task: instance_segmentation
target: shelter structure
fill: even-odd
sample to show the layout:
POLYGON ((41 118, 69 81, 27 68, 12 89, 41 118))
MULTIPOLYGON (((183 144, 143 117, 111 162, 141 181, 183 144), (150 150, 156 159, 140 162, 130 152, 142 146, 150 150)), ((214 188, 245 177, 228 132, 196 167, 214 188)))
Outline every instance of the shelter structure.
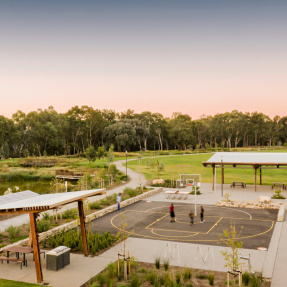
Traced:
POLYGON ((83 201, 88 197, 104 194, 106 189, 96 189, 94 190, 78 191, 74 192, 64 193, 44 194, 42 195, 29 191, 25 191, 7 195, 0 196, 0 215, 19 214, 29 214, 30 218, 30 230, 32 238, 33 249, 34 253, 37 282, 43 282, 43 277, 38 237, 37 224, 37 218, 41 212, 56 209, 64 205, 75 202, 78 202, 78 207, 83 246, 83 251, 85 256, 89 255, 87 240, 85 223, 85 219, 83 201))
POLYGON ((254 189, 256 192, 257 186, 257 173, 259 169, 259 184, 262 185, 262 169, 287 169, 287 153, 277 153, 255 152, 217 152, 207 161, 202 163, 204 167, 210 167, 213 169, 212 176, 212 190, 214 190, 215 182, 215 170, 218 166, 221 170, 221 180, 224 184, 224 170, 227 168, 252 168, 254 171, 254 189))

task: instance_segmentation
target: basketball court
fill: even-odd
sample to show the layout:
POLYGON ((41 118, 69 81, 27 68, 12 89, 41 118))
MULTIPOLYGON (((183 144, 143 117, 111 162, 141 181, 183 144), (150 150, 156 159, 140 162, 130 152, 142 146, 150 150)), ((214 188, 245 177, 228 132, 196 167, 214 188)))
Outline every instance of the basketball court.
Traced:
POLYGON ((92 222, 92 229, 97 230, 101 233, 109 230, 113 235, 122 230, 123 223, 126 222, 128 231, 132 237, 146 238, 182 242, 187 242, 199 244, 218 245, 219 236, 231 223, 235 224, 238 234, 237 239, 243 242, 243 248, 248 249, 256 249, 260 246, 268 249, 276 220, 278 211, 276 210, 266 210, 220 207, 204 205, 204 223, 200 223, 200 205, 197 206, 197 215, 194 220, 194 226, 190 226, 189 217, 190 210, 194 211, 194 204, 180 203, 174 203, 176 222, 174 223, 170 222, 169 209, 169 203, 159 202, 141 201, 124 208, 120 211, 114 212, 92 222))

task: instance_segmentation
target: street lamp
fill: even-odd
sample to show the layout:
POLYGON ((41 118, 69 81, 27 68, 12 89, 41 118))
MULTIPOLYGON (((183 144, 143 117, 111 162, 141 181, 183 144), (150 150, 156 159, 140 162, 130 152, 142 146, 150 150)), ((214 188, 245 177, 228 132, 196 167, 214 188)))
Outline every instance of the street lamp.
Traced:
POLYGON ((126 152, 126 182, 127 180, 127 150, 126 152))
POLYGON ((223 197, 223 158, 221 155, 221 197, 223 197))

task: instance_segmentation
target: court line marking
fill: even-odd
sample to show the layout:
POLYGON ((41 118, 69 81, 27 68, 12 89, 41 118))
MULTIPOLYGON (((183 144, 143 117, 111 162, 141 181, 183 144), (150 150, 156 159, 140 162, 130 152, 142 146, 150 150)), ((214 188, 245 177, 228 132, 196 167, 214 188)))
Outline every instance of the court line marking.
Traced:
MULTIPOLYGON (((111 218, 111 223, 113 227, 123 232, 125 232, 131 235, 135 235, 141 237, 155 239, 159 240, 163 238, 152 236, 139 234, 134 232, 130 232, 122 229, 123 228, 120 228, 113 223, 114 218, 115 218, 120 215, 125 213, 127 211, 125 211, 118 214, 111 218)), ((274 225, 274 221, 272 221, 271 227, 267 230, 261 233, 253 235, 243 237, 235 238, 238 239, 243 239, 250 238, 262 235, 271 231, 274 225)), ((181 239, 182 241, 189 242, 214 242, 214 241, 218 242, 218 240, 211 239, 209 240, 199 239, 187 240, 181 239)), ((175 238, 165 238, 163 239, 168 240, 172 241, 177 240, 176 236, 175 238)), ((226 241, 229 239, 225 239, 222 241, 226 241)))
MULTIPOLYGON (((237 210, 233 208, 227 207, 221 207, 222 208, 235 210, 239 212, 242 212, 246 214, 251 218, 249 219, 252 219, 252 215, 249 213, 245 211, 241 210, 237 210)), ((154 209, 166 207, 168 208, 170 206, 159 206, 161 207, 157 207, 146 210, 145 212, 149 212, 149 211, 154 209)), ((185 207, 189 204, 184 204, 186 205, 174 205, 175 207, 178 206, 176 207, 181 206, 185 206, 185 207)), ((219 206, 206 205, 206 206, 211 207, 219 207, 219 206)), ((189 203, 192 204, 194 205, 194 203, 189 203)), ((199 203, 198 205, 200 205, 199 203)))

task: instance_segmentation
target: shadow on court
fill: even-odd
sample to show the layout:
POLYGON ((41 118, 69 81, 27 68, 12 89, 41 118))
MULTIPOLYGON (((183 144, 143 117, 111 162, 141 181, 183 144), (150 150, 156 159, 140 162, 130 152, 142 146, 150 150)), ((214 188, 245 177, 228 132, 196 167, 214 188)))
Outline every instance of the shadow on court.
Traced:
POLYGON ((179 242, 187 242, 199 244, 218 245, 219 235, 229 226, 231 222, 235 224, 238 235, 238 240, 243 241, 243 248, 250 249, 257 249, 257 247, 263 247, 268 248, 270 242, 277 216, 278 210, 262 210, 219 207, 203 205, 204 209, 204 223, 200 223, 200 205, 197 206, 197 215, 194 220, 194 226, 190 226, 189 217, 190 210, 194 211, 194 204, 174 203, 176 222, 174 223, 170 222, 169 209, 169 204, 158 202, 151 202, 141 201, 120 210, 107 215, 92 222, 92 229, 101 232, 110 231, 113 235, 118 232, 125 221, 127 224, 127 229, 131 234, 132 237, 138 237, 162 240, 167 240, 179 242))

